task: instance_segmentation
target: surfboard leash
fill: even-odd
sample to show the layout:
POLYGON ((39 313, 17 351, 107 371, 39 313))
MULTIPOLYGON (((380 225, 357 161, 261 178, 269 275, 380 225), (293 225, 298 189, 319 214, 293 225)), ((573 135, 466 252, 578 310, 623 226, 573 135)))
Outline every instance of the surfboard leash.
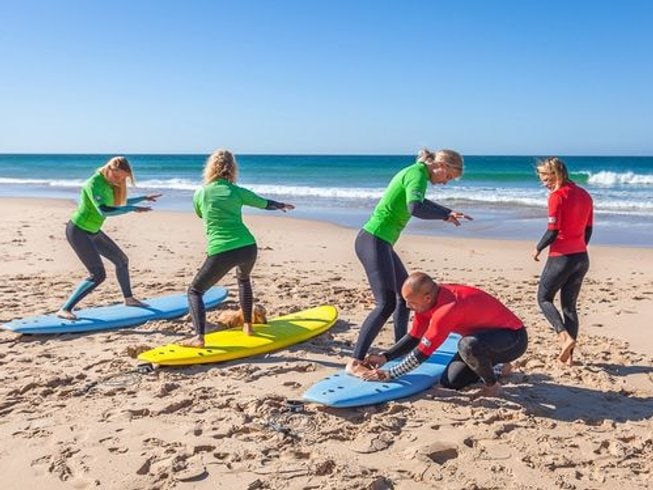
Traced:
POLYGON ((140 381, 140 378, 133 375, 146 375, 154 372, 155 368, 153 364, 149 363, 142 363, 130 370, 113 374, 100 379, 89 382, 83 387, 73 392, 73 396, 84 396, 99 384, 106 384, 115 387, 122 387, 132 385, 140 381), (129 380, 129 381, 110 381, 121 376, 129 380))

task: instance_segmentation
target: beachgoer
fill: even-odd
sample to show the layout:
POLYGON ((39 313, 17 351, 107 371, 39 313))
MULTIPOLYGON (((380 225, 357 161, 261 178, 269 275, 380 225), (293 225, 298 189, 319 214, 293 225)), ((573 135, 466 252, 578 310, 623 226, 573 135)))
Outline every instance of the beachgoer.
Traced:
POLYGON ((402 286, 402 294, 409 308, 415 312, 411 331, 392 347, 380 355, 367 355, 360 374, 363 379, 380 381, 397 378, 413 370, 430 357, 452 332, 462 336, 458 344, 458 351, 447 366, 440 380, 441 386, 458 390, 481 380, 485 385, 475 396, 495 396, 501 391, 496 366, 503 363, 502 374, 509 372, 512 362, 525 353, 528 343, 528 335, 522 321, 496 298, 478 288, 466 285, 438 284, 428 275, 422 272, 415 272, 410 275, 402 286), (392 368, 385 370, 380 368, 387 362, 405 355, 404 359, 392 368))
POLYGON ((566 166, 562 160, 556 157, 541 160, 536 169, 543 184, 550 192, 548 200, 548 228, 532 253, 533 260, 539 261, 539 254, 549 246, 549 254, 540 278, 537 297, 542 312, 558 336, 561 348, 558 358, 561 362, 573 365, 573 352, 577 341, 579 326, 577 310, 577 301, 584 278, 589 268, 589 260, 587 249, 592 233, 593 223, 593 202, 588 192, 570 180, 566 166), (561 314, 553 303, 554 297, 560 290, 561 314))
POLYGON ((134 205, 142 201, 155 201, 162 194, 152 194, 139 197, 127 198, 127 179, 134 183, 133 171, 127 159, 121 156, 112 158, 83 184, 79 204, 66 227, 66 238, 89 273, 89 277, 81 282, 57 313, 59 317, 71 320, 77 319, 72 309, 106 279, 106 272, 100 257, 104 257, 115 265, 117 278, 124 298, 125 306, 145 306, 141 301, 133 297, 131 288, 127 257, 114 241, 103 232, 101 228, 106 218, 132 212, 147 212, 152 208, 134 205))
POLYGON ((236 275, 238 283, 240 307, 243 314, 243 330, 246 335, 252 335, 252 313, 253 297, 250 276, 256 261, 258 248, 255 239, 242 220, 242 206, 249 206, 262 209, 288 211, 294 209, 293 205, 263 198, 251 191, 236 185, 238 167, 235 159, 231 152, 221 149, 214 152, 207 160, 204 170, 204 185, 195 192, 193 201, 196 214, 204 221, 204 227, 208 242, 207 257, 194 278, 188 290, 188 299, 190 311, 196 335, 180 344, 191 347, 203 347, 206 323, 206 315, 203 296, 206 291, 224 277, 231 269, 236 268, 236 275))

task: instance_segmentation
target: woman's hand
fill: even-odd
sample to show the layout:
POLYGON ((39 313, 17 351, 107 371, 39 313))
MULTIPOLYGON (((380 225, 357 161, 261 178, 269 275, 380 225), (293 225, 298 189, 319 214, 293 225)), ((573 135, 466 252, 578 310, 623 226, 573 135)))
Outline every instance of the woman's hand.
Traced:
POLYGON ((282 208, 281 209, 284 213, 291 210, 295 209, 295 206, 291 204, 284 203, 282 208))
POLYGON ((387 362, 387 358, 383 355, 378 355, 370 354, 364 359, 363 363, 371 368, 377 369, 383 365, 387 362))
POLYGON ((539 256, 541 252, 536 249, 534 249, 531 255, 534 261, 538 261, 539 263, 539 256))
POLYGON ((162 193, 157 193, 159 194, 150 194, 146 196, 145 195, 145 200, 153 202, 157 200, 158 198, 162 196, 162 193))
POLYGON ((472 217, 461 212, 456 211, 452 211, 449 215, 449 216, 446 220, 446 221, 451 223, 455 225, 455 226, 459 226, 461 225, 460 220, 464 218, 464 219, 470 220, 470 221, 474 219, 472 217))

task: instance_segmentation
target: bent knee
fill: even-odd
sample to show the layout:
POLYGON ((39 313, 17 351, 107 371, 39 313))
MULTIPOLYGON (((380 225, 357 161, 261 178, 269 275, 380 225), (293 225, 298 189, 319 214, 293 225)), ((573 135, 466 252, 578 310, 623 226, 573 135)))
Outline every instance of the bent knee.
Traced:
POLYGON ((460 339, 458 346, 458 351, 463 359, 475 356, 478 352, 480 344, 480 341, 475 337, 471 336, 467 336, 460 339))
POLYGON ((391 314, 395 310, 397 303, 396 295, 393 293, 386 294, 376 302, 376 307, 384 312, 382 313, 391 314))
POLYGON ((444 388, 456 390, 460 390, 468 385, 467 384, 455 379, 450 379, 446 370, 442 375, 440 379, 440 386, 444 388))
POLYGON ((118 256, 116 261, 115 264, 116 267, 120 267, 127 268, 129 265, 129 259, 126 255, 122 254, 123 255, 118 256))
POLYGON ((106 277, 106 272, 104 268, 98 268, 96 269, 90 270, 91 274, 89 279, 97 285, 98 285, 105 281, 106 277))

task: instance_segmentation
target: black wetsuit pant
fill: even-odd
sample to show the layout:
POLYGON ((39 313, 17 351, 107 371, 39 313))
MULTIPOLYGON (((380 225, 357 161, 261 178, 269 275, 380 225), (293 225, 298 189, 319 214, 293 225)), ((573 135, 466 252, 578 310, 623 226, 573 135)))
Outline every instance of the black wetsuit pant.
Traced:
POLYGON ((476 382, 480 379, 487 385, 491 385, 497 382, 497 375, 493 369, 494 365, 513 361, 523 355, 527 348, 528 338, 526 327, 516 330, 495 328, 481 331, 474 334, 461 338, 458 345, 458 352, 449 363, 442 374, 440 382, 443 387, 457 390, 476 382))
POLYGON ((355 251, 365 270, 375 301, 375 307, 368 315, 362 324, 353 355, 357 360, 363 360, 369 348, 383 326, 391 315, 393 314, 395 341, 399 341, 406 333, 409 313, 405 301, 401 295, 401 288, 408 275, 406 269, 391 245, 362 229, 355 240, 355 251))
POLYGON ((76 226, 73 222, 69 221, 66 227, 66 236, 71 246, 89 273, 89 277, 80 283, 61 309, 70 311, 85 297, 106 279, 106 273, 101 257, 105 258, 114 264, 116 270, 116 274, 123 296, 127 298, 132 296, 128 266, 128 258, 115 242, 103 232, 91 233, 76 226))
POLYGON ((205 335, 206 313, 203 297, 204 293, 220 280, 232 269, 236 267, 236 273, 239 289, 239 300, 245 323, 251 323, 252 319, 253 296, 250 278, 257 256, 257 244, 252 244, 207 257, 204 263, 194 278, 188 290, 188 299, 191 316, 197 335, 205 335))
POLYGON ((583 280, 589 268, 589 261, 588 254, 584 253, 549 257, 541 274, 537 296, 538 302, 544 315, 551 325, 556 333, 567 331, 572 338, 577 339, 579 325, 576 304, 583 280), (560 297, 562 316, 553 303, 554 298, 558 291, 561 293, 560 297))

